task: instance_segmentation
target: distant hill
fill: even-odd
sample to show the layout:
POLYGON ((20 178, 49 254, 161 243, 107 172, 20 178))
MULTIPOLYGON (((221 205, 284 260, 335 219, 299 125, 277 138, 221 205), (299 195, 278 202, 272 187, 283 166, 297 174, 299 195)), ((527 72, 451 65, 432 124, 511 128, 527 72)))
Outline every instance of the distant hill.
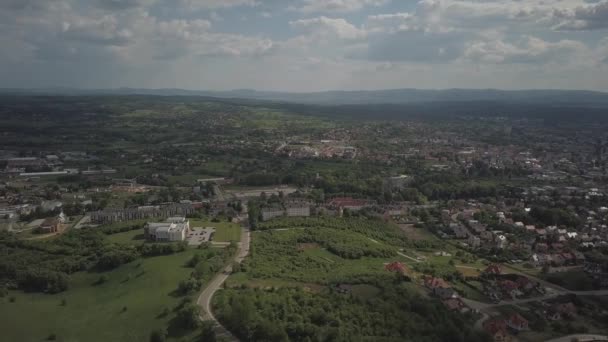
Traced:
POLYGON ((332 105, 389 104, 408 104, 426 102, 473 102, 482 101, 508 103, 553 105, 566 106, 570 105, 575 106, 608 107, 608 93, 576 90, 524 90, 510 91, 491 89, 455 89, 435 90, 405 89, 362 91, 335 91, 304 93, 272 92, 250 90, 214 91, 201 91, 178 89, 148 89, 126 88, 89 90, 65 88, 50 88, 46 89, 0 89, 0 94, 21 95, 142 95, 165 96, 200 96, 230 99, 244 99, 307 104, 332 105))

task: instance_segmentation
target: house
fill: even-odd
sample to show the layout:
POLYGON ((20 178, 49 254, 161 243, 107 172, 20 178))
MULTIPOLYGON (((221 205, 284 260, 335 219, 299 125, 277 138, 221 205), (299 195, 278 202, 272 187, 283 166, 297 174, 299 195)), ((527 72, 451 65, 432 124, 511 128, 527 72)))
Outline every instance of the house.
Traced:
POLYGON ((494 239, 494 235, 493 232, 489 231, 484 231, 480 234, 480 238, 483 240, 488 241, 492 241, 494 239))
POLYGON ((498 264, 492 264, 488 266, 483 272, 484 275, 499 275, 503 272, 498 264))
POLYGON ((190 230, 189 220, 184 217, 171 217, 164 222, 158 223, 146 223, 144 230, 144 235, 148 240, 153 241, 173 242, 184 241, 190 230))
POLYGON ((512 299, 514 299, 520 295, 522 294, 519 290, 519 286, 516 282, 509 280, 499 280, 498 284, 501 290, 504 294, 508 296, 512 299))
POLYGON ((562 255, 556 253, 551 255, 552 260, 551 264, 556 267, 560 267, 564 265, 565 263, 565 261, 562 255))
POLYGON ((569 303, 561 303, 553 306, 552 309, 557 312, 559 313, 562 318, 573 318, 577 313, 577 309, 575 305, 571 302, 567 302, 569 303))
POLYGON ((545 243, 537 243, 535 246, 535 251, 538 252, 542 253, 547 252, 549 248, 547 244, 545 243))
POLYGON ((562 257, 566 265, 572 265, 576 264, 576 260, 574 255, 572 253, 568 252, 565 252, 560 254, 562 257))
POLYGON ((481 240, 479 237, 472 235, 468 238, 467 242, 470 247, 475 249, 480 247, 481 245, 481 240))
POLYGON ((426 276, 424 280, 425 286, 433 292, 433 294, 443 299, 455 298, 459 297, 455 290, 452 289, 447 282, 441 278, 438 278, 430 276, 426 276))
POLYGON ((519 289, 528 292, 532 290, 536 287, 536 284, 533 282, 528 278, 524 276, 518 276, 515 282, 517 283, 519 289))
POLYGON ((54 233, 58 231, 59 230, 60 222, 59 218, 55 217, 51 217, 53 218, 48 218, 44 220, 42 224, 40 224, 39 229, 41 233, 45 234, 54 233))
POLYGON ((514 314, 513 314, 507 319, 506 324, 507 326, 517 332, 523 331, 529 329, 529 322, 523 317, 520 314, 516 313, 514 314))
POLYGON ((584 254, 578 251, 574 251, 576 252, 573 252, 575 259, 576 263, 579 264, 584 263, 585 259, 585 258, 584 254))
POLYGON ((483 323, 483 329, 492 337, 494 342, 503 342, 510 341, 510 337, 507 332, 507 326, 505 320, 498 318, 493 319, 489 319, 483 323))
POLYGON ((450 228, 453 232, 456 238, 459 239, 464 239, 468 238, 471 234, 466 227, 463 226, 459 224, 452 223, 451 225, 450 223, 450 228))
POLYGON ((453 311, 458 311, 462 313, 464 313, 470 311, 470 310, 464 303, 460 298, 450 298, 442 301, 442 302, 446 307, 448 310, 453 311))
POLYGON ((495 244, 498 249, 503 249, 507 246, 508 242, 506 236, 502 235, 497 235, 495 240, 495 244))

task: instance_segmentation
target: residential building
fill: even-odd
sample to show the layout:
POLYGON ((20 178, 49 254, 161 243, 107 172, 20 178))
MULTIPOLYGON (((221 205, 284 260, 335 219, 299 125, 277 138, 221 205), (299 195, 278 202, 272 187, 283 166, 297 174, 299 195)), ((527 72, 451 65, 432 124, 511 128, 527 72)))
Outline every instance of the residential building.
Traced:
POLYGON ((135 208, 119 209, 107 209, 90 213, 92 223, 105 224, 124 221, 168 217, 178 215, 185 216, 194 213, 196 210, 192 203, 172 203, 168 204, 155 206, 143 206, 135 208))
POLYGON ((505 342, 510 341, 510 337, 507 331, 507 326, 505 320, 497 318, 487 320, 483 324, 483 328, 492 338, 494 342, 505 342))
POLYGON ((273 207, 271 208, 265 208, 261 210, 262 217, 262 221, 267 221, 274 218, 284 216, 286 211, 282 208, 273 207))
POLYGON ((53 218, 48 218, 44 220, 42 224, 39 226, 40 232, 46 234, 58 232, 60 224, 60 219, 57 217, 51 217, 53 218))
POLYGON ((524 331, 529 329, 529 324, 528 320, 527 320, 519 314, 515 313, 516 314, 513 314, 507 319, 506 324, 507 326, 517 332, 524 331))

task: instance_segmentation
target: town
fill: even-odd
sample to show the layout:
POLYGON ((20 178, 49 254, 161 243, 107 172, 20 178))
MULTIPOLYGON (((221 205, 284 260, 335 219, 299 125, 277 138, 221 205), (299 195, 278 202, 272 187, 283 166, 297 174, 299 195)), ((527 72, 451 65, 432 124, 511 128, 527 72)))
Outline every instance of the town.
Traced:
MULTIPOLYGON (((327 117, 306 117, 289 109, 266 116, 264 108, 203 100, 183 100, 182 104, 151 98, 140 104, 127 97, 112 99, 122 104, 119 111, 108 111, 103 97, 87 99, 87 115, 75 109, 83 104, 64 101, 64 115, 49 120, 46 104, 27 104, 28 97, 16 97, 1 110, 16 114, 10 120, 29 122, 35 117, 38 126, 4 132, 0 139, 0 218, 2 261, 0 318, 10 317, 19 305, 26 314, 64 303, 59 319, 69 320, 81 314, 73 303, 102 290, 119 296, 103 305, 130 320, 148 310, 146 322, 162 322, 162 330, 137 325, 135 339, 147 339, 149 335, 176 338, 198 334, 201 329, 220 338, 247 340, 247 331, 275 336, 271 340, 317 340, 342 323, 343 339, 360 334, 367 336, 415 336, 417 329, 434 330, 430 322, 400 328, 382 322, 383 333, 353 316, 331 324, 341 309, 368 312, 370 321, 379 311, 407 298, 408 302, 395 311, 417 323, 426 311, 451 322, 433 332, 433 341, 458 333, 462 340, 535 341, 605 335, 607 314, 603 307, 608 300, 608 203, 606 139, 604 127, 591 120, 548 125, 540 118, 492 116, 421 119, 351 121, 327 117), (143 288, 141 293, 157 298, 153 307, 140 306, 127 289, 142 286, 144 281, 157 284, 166 294, 143 288), (269 302, 309 298, 311 304, 298 303, 301 316, 284 307, 286 317, 271 316, 269 302), (320 317, 314 301, 331 303, 336 307, 320 317), (45 293, 36 305, 31 293, 45 293), (164 123, 161 115, 171 115, 172 123, 164 123), (256 321, 253 314, 272 318, 256 321)), ((57 336, 85 339, 89 332, 38 324, 26 340, 57 336)), ((120 340, 126 338, 119 332, 106 338, 120 340)))

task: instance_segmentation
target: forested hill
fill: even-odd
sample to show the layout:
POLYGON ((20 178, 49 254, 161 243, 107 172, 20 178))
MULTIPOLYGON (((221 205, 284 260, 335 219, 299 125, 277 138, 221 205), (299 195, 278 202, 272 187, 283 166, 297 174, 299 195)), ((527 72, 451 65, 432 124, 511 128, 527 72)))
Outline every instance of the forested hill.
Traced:
POLYGON ((608 93, 576 90, 524 90, 510 91, 491 89, 452 89, 438 90, 404 89, 362 91, 334 91, 303 93, 275 92, 248 90, 216 91, 204 91, 177 89, 147 89, 129 88, 107 89, 93 89, 89 90, 65 88, 47 88, 43 89, 0 89, 0 94, 53 95, 143 95, 166 96, 201 96, 222 98, 258 100, 311 104, 335 105, 380 104, 403 104, 427 102, 498 102, 512 104, 530 104, 579 106, 588 107, 608 107, 608 93))

